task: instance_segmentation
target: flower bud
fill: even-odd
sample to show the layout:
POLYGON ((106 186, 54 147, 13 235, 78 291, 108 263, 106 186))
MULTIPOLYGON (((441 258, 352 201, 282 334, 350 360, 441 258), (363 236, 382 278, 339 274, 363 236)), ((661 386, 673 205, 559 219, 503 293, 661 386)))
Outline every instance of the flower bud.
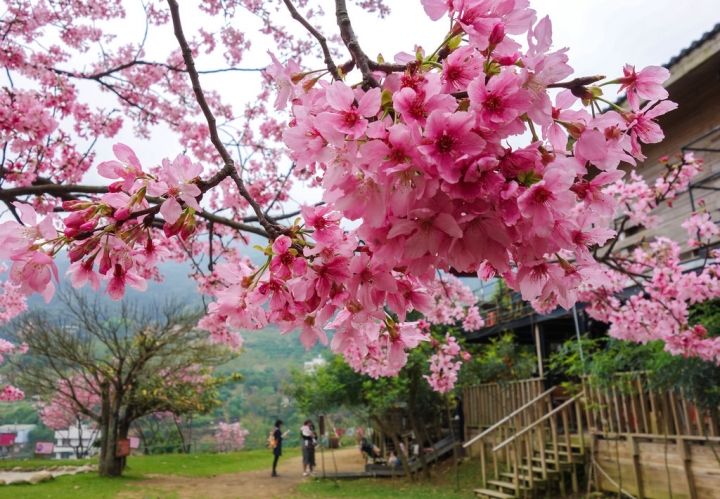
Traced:
POLYGON ((105 251, 100 261, 98 272, 105 276, 112 266, 112 264, 109 253, 105 251))
POLYGON ((111 183, 108 187, 109 191, 112 193, 116 193, 121 191, 124 181, 118 181, 111 183))
POLYGON ((81 210, 91 206, 91 203, 85 202, 78 200, 72 200, 68 201, 62 201, 62 210, 67 211, 73 212, 81 210))
POLYGON ((63 232, 66 238, 70 239, 74 238, 82 232, 80 230, 76 228, 66 227, 63 232))
POLYGON ((187 217, 187 212, 183 212, 179 218, 173 224, 165 223, 163 229, 165 236, 169 238, 176 235, 180 233, 181 229, 185 222, 187 217))
POLYGON ((187 217, 187 223, 182 226, 180 233, 180 238, 185 241, 196 232, 196 225, 194 216, 192 214, 187 217))
POLYGON ((502 42, 505 36, 505 27, 504 23, 500 22, 494 25, 491 32, 489 39, 489 43, 491 47, 495 47, 502 42))
POLYGON ((98 222, 98 218, 94 218, 82 224, 78 227, 81 231, 89 231, 93 230, 96 226, 98 222))
POLYGON ((117 221, 125 220, 128 219, 131 213, 131 208, 127 206, 126 206, 115 211, 114 218, 117 221))

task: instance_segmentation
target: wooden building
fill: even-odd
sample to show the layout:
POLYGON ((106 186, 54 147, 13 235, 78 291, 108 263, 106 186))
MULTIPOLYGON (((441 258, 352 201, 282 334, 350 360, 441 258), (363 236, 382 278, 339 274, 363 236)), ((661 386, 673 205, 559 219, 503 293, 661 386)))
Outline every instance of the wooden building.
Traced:
MULTIPOLYGON (((720 410, 703 413, 682 393, 652 391, 641 373, 626 375, 607 391, 592 390, 588 383, 577 393, 566 393, 546 376, 543 362, 561 342, 580 334, 601 335, 604 331, 603 324, 593 322, 583 311, 582 303, 570 311, 559 309, 548 315, 538 315, 516 294, 509 293, 483 309, 486 326, 465 336, 469 342, 482 342, 504 330, 514 330, 518 342, 534 346, 540 359, 536 378, 503 385, 489 384, 466 388, 463 398, 467 450, 484 461, 477 496, 488 498, 536 497, 537 489, 557 491, 564 495, 568 486, 577 491, 583 478, 602 490, 634 499, 720 499, 720 410)), ((647 160, 635 169, 650 185, 665 169, 658 161, 659 157, 692 152, 704 161, 704 171, 694 179, 689 190, 678 195, 671 208, 664 205, 652 212, 663 220, 653 229, 625 226, 615 249, 621 253, 662 236, 682 244, 681 259, 689 272, 706 257, 687 245, 688 234, 681 224, 703 201, 714 222, 720 222, 720 24, 664 65, 672 72, 665 86, 679 109, 659 118, 666 137, 663 143, 642 147, 647 160)))
MULTIPOLYGON (((662 236, 682 244, 681 259, 689 270, 702 264, 705 256, 687 245, 688 233, 681 225, 699 205, 701 198, 713 220, 720 223, 720 23, 664 65, 672 72, 666 84, 670 99, 678 104, 678 109, 660 117, 659 122, 665 134, 665 140, 659 144, 643 145, 643 152, 648 158, 634 169, 651 185, 664 170, 658 158, 691 152, 704 161, 704 169, 693 181, 689 190, 679 194, 670 207, 665 203, 652 212, 662 219, 657 227, 650 229, 626 225, 615 248, 616 252, 626 252, 641 244, 662 236)), ((541 377, 546 375, 543 361, 565 341, 577 335, 588 334, 592 337, 604 334, 607 328, 605 324, 594 321, 583 312, 584 304, 578 304, 574 310, 566 311, 560 308, 547 315, 537 314, 527 302, 523 302, 518 293, 511 293, 502 300, 497 299, 484 304, 481 312, 486 324, 482 329, 466 334, 465 339, 471 342, 483 342, 505 330, 513 330, 519 344, 534 345, 540 360, 537 374, 541 377)), ((627 105, 621 100, 619 105, 627 105)))

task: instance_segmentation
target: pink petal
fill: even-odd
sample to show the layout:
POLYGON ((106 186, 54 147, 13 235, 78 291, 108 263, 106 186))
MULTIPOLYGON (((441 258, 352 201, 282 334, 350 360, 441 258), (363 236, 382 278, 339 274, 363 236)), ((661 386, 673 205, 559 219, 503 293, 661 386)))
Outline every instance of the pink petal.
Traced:
POLYGON ((17 202, 11 203, 15 206, 20 213, 20 217, 21 221, 27 225, 31 226, 35 226, 37 222, 37 216, 36 212, 32 206, 28 204, 17 202))
POLYGON ((132 149, 126 145, 118 143, 113 146, 113 150, 117 159, 123 162, 136 167, 139 169, 142 169, 141 165, 137 157, 132 149))
POLYGON ((180 217, 182 213, 182 209, 175 197, 169 197, 161 206, 160 211, 167 223, 172 224, 176 222, 180 217))
POLYGON ((342 82, 336 81, 331 85, 329 86, 326 92, 326 98, 329 105, 335 109, 342 111, 349 110, 354 100, 353 90, 342 82))

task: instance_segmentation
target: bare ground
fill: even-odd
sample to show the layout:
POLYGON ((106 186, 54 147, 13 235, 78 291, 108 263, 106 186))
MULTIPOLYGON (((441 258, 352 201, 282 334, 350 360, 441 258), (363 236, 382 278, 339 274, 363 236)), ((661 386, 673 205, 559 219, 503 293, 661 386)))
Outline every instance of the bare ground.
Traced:
MULTIPOLYGON (((144 499, 153 497, 157 494, 147 494, 144 489, 163 490, 174 493, 181 499, 211 498, 216 499, 269 499, 293 496, 296 485, 311 478, 302 476, 302 457, 296 457, 285 459, 281 457, 278 466, 279 477, 271 477, 272 454, 268 453, 268 468, 262 470, 219 475, 211 477, 181 477, 173 475, 146 475, 149 479, 133 484, 128 484, 129 491, 121 496, 128 499, 144 499)), ((364 471, 364 461, 357 447, 333 451, 338 471, 364 471)), ((335 468, 331 451, 325 451, 324 456, 326 472, 333 472, 335 468)), ((319 451, 316 455, 317 466, 316 471, 317 475, 322 475, 322 457, 319 451)))

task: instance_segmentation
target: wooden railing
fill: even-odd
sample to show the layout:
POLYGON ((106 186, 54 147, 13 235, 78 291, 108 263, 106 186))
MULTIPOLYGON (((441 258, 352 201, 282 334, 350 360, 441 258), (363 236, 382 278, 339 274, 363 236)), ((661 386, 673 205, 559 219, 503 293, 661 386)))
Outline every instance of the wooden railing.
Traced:
POLYGON ((463 444, 462 446, 466 448, 485 437, 489 435, 496 430, 527 409, 531 408, 535 404, 542 401, 552 393, 555 389, 555 386, 539 395, 521 407, 505 417, 479 434, 463 444))
POLYGON ((689 489, 690 498, 703 498, 706 477, 694 467, 720 464, 720 425, 718 419, 719 410, 705 411, 682 390, 664 391, 653 389, 646 373, 622 373, 607 387, 599 388, 587 378, 583 380, 581 391, 573 396, 559 388, 544 390, 544 380, 534 379, 502 385, 486 384, 464 389, 466 436, 464 447, 482 459, 482 486, 514 487, 516 497, 520 497, 522 489, 531 490, 543 480, 548 487, 557 485, 564 495, 565 477, 570 474, 574 491, 578 490, 577 464, 590 463, 595 473, 593 481, 606 491, 629 490, 640 498, 648 492, 663 488, 654 482, 658 449, 671 454, 669 459, 666 455, 663 469, 675 466, 672 485, 689 489), (623 452, 617 457, 618 447, 623 452))
POLYGON ((503 467, 511 473, 516 497, 519 497, 522 489, 533 490, 537 481, 557 480, 563 496, 565 485, 561 475, 565 470, 571 473, 573 490, 577 491, 579 486, 574 461, 574 448, 576 455, 584 456, 585 446, 583 431, 584 420, 581 407, 577 400, 582 397, 582 393, 574 396, 553 409, 553 388, 545 391, 466 442, 463 447, 473 447, 480 453, 483 488, 488 484, 488 470, 492 469, 494 481, 501 480, 503 467), (492 462, 492 468, 487 463, 487 455, 489 448, 492 462), (573 442, 571 433, 576 433, 577 439, 573 442))
POLYGON ((545 378, 534 378, 532 379, 509 382, 504 384, 488 383, 465 388, 463 392, 463 400, 465 415, 465 426, 481 431, 495 424, 509 414, 523 406, 545 391, 545 378))
POLYGON ((715 437, 720 436, 720 429, 718 423, 717 411, 705 412, 699 409, 696 403, 685 395, 685 391, 660 391, 651 389, 647 374, 641 373, 620 374, 610 388, 602 389, 594 388, 589 381, 585 382, 586 401, 591 431, 605 433, 627 433, 665 435, 708 436, 715 437))

